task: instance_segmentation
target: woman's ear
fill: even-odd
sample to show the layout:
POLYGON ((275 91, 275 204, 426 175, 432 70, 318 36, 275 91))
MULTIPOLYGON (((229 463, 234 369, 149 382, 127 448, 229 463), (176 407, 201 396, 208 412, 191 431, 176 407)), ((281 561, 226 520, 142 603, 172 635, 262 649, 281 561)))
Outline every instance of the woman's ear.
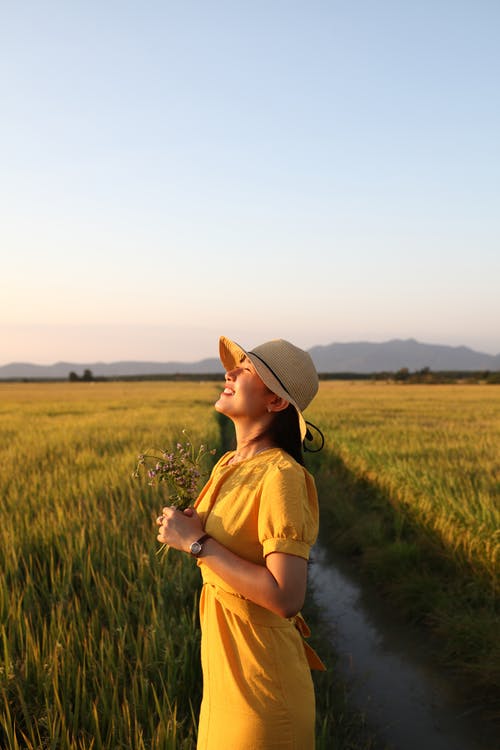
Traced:
POLYGON ((273 394, 273 399, 268 405, 268 412, 279 412, 284 410, 288 407, 290 402, 283 398, 273 394))

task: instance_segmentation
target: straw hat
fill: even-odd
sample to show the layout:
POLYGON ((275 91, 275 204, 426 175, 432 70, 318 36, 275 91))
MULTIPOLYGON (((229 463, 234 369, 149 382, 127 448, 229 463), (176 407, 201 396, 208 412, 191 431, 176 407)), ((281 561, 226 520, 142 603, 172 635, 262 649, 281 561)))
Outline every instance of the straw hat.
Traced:
POLYGON ((262 381, 272 392, 290 402, 298 412, 301 438, 303 440, 307 431, 306 423, 302 413, 312 400, 318 391, 319 383, 317 372, 309 354, 287 341, 282 339, 271 340, 248 351, 226 337, 221 336, 219 342, 220 358, 227 372, 240 364, 245 356, 249 358, 262 381))

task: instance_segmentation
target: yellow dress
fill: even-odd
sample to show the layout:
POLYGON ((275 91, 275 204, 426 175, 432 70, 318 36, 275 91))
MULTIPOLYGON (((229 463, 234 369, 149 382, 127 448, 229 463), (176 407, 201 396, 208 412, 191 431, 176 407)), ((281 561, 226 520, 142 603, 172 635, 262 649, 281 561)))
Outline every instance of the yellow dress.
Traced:
MULTIPOLYGON (((198 562, 204 580, 200 603, 200 617, 202 634, 201 653, 203 676, 203 695, 199 722, 197 750, 310 750, 314 749, 315 701, 310 668, 324 669, 322 663, 300 634, 308 635, 307 627, 301 617, 286 619, 244 598, 208 569, 201 557, 198 562)), ((275 551, 289 553, 307 559, 318 532, 318 504, 314 481, 311 475, 281 449, 272 448, 236 464, 227 464, 233 453, 226 453, 216 464, 195 505, 207 533, 238 555, 257 564, 265 565, 265 555, 275 551)))

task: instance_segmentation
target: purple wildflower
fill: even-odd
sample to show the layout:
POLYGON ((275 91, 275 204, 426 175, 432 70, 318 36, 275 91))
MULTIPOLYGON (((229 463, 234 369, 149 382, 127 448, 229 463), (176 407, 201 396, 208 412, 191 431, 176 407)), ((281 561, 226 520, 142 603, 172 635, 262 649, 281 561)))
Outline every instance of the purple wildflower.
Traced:
POLYGON ((184 444, 178 441, 174 450, 153 450, 138 456, 138 463, 133 475, 137 479, 144 471, 148 479, 148 484, 153 485, 165 483, 168 494, 168 503, 182 509, 192 504, 197 496, 202 475, 201 464, 207 455, 215 455, 215 449, 210 450, 203 443, 196 452, 192 444, 189 440, 184 444))

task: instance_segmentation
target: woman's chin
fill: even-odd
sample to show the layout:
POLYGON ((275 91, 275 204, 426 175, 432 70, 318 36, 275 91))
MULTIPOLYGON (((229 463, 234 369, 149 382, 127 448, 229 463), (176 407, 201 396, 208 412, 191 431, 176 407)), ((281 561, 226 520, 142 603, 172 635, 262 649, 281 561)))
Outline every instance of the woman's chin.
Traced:
POLYGON ((223 403, 221 403, 222 399, 220 398, 215 402, 214 406, 215 410, 219 412, 219 413, 226 414, 226 409, 225 411, 223 403))

